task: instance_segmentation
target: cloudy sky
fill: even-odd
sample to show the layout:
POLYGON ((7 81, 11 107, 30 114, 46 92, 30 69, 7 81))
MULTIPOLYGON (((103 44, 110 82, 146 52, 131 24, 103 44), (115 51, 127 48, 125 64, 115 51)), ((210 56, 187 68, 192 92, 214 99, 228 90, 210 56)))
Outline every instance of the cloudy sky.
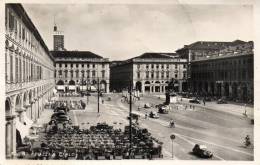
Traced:
POLYGON ((140 55, 145 52, 173 52, 187 44, 198 41, 232 41, 237 39, 246 40, 253 40, 254 32, 253 25, 253 8, 249 5, 195 5, 157 4, 131 4, 127 5, 121 4, 75 4, 77 5, 57 4, 40 5, 34 4, 23 4, 25 9, 39 31, 49 49, 53 49, 53 35, 54 16, 59 30, 63 31, 65 36, 65 48, 68 50, 85 50, 93 52, 111 60, 121 60, 140 55))

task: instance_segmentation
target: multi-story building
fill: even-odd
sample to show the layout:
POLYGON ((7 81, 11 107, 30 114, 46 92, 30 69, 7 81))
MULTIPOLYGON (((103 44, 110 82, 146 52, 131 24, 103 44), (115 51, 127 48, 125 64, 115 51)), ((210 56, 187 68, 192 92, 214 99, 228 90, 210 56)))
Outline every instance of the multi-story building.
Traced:
POLYGON ((133 88, 143 93, 145 92, 154 93, 164 93, 166 88, 168 84, 172 79, 176 80, 176 85, 177 89, 176 92, 181 92, 187 89, 186 79, 187 69, 186 71, 187 63, 187 59, 181 59, 174 53, 145 53, 129 60, 123 61, 112 62, 110 70, 111 80, 111 90, 120 91, 128 88, 132 82, 133 88))
POLYGON ((207 41, 198 41, 193 43, 189 45, 184 45, 184 47, 175 51, 179 54, 181 58, 183 58, 187 59, 188 63, 187 72, 188 90, 192 89, 190 81, 191 75, 191 61, 192 61, 205 58, 211 56, 215 56, 213 55, 218 54, 219 51, 226 48, 226 47, 233 46, 245 43, 245 42, 240 40, 236 40, 232 42, 225 42, 207 41))
POLYGON ((191 83, 192 91, 201 95, 208 95, 220 97, 225 97, 230 100, 239 101, 249 102, 253 101, 253 67, 254 63, 253 42, 249 41, 250 42, 244 42, 239 44, 233 45, 228 46, 223 49, 219 50, 218 52, 210 53, 203 58, 198 59, 191 62, 191 83))
POLYGON ((6 157, 11 158, 16 152, 16 147, 19 147, 20 143, 28 133, 33 121, 36 121, 41 115, 44 108, 43 106, 48 99, 52 96, 55 85, 54 78, 54 63, 53 58, 49 53, 49 51, 37 29, 27 14, 22 5, 18 4, 6 4, 5 13, 5 28, 6 32, 5 37, 5 84, 6 88, 5 103, 5 117, 6 121, 5 125, 6 139, 5 146, 6 144, 6 157))
POLYGON ((55 60, 55 79, 57 90, 61 90, 65 92, 73 91, 77 91, 77 92, 81 91, 92 90, 97 89, 99 84, 100 90, 104 92, 109 92, 110 76, 109 60, 93 53, 88 51, 50 51, 55 60))

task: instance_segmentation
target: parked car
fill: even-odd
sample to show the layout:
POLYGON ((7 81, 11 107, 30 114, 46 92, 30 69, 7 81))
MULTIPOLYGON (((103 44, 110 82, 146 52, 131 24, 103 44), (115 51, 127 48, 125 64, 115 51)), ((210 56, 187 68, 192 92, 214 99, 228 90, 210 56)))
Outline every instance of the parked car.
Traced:
POLYGON ((151 111, 149 115, 150 118, 159 118, 159 116, 156 112, 152 111, 151 111))
POLYGON ((189 103, 201 104, 199 103, 201 102, 197 99, 195 98, 190 100, 189 99, 189 103))
POLYGON ((217 104, 227 104, 227 101, 223 99, 218 99, 217 102, 217 104))
POLYGON ((212 101, 212 98, 210 97, 205 97, 205 101, 212 101))
POLYGON ((194 148, 192 150, 194 155, 198 156, 202 158, 212 158, 213 154, 212 152, 208 150, 206 146, 204 145, 195 144, 194 148))
POLYGON ((151 104, 149 103, 145 103, 144 106, 144 108, 151 108, 151 104))
POLYGON ((157 104, 156 106, 155 104, 155 108, 159 108, 165 105, 163 104, 157 104))
MULTIPOLYGON (((132 119, 134 120, 138 120, 140 116, 139 114, 133 113, 132 114, 132 119)), ((127 119, 129 120, 130 119, 128 115, 127 119)))
POLYGON ((171 107, 167 105, 163 105, 158 108, 158 113, 167 114, 169 113, 170 108, 171 107))

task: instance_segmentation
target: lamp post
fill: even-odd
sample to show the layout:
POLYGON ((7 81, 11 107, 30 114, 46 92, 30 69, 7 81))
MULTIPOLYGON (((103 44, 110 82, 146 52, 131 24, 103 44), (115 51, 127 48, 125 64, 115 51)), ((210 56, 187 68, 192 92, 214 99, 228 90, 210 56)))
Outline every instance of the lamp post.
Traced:
POLYGON ((173 133, 172 135, 171 133, 170 138, 172 142, 172 160, 174 158, 173 149, 173 140, 175 139, 175 135, 173 133))
POLYGON ((90 94, 89 89, 89 79, 87 82, 87 105, 89 102, 89 92, 90 94))
POLYGON ((98 114, 99 112, 99 106, 100 108, 99 103, 100 97, 99 99, 100 95, 99 97, 100 93, 99 84, 99 77, 97 77, 97 87, 98 87, 97 91, 98 97, 97 96, 98 100, 98 114))
POLYGON ((130 144, 129 151, 129 156, 131 156, 132 148, 132 83, 130 79, 129 94, 129 140, 130 144))

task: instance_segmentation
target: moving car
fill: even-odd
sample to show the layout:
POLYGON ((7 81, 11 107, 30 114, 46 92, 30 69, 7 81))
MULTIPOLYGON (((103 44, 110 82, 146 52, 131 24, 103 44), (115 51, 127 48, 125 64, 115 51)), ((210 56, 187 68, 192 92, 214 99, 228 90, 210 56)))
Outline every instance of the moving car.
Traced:
POLYGON ((195 98, 190 100, 189 99, 189 103, 201 104, 199 103, 201 102, 197 99, 195 98))
POLYGON ((213 154, 211 151, 209 151, 205 145, 195 144, 194 148, 192 150, 194 155, 195 155, 202 158, 212 158, 213 154))

